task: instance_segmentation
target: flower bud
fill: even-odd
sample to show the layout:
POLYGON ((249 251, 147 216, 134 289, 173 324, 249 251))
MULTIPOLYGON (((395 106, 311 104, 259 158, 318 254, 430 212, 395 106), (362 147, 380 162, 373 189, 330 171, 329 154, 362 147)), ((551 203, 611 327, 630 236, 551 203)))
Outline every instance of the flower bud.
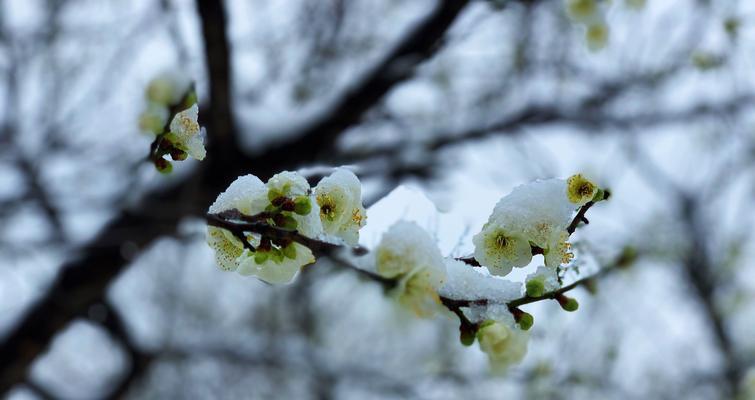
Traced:
POLYGON ((462 323, 460 327, 460 342, 465 346, 471 346, 474 342, 476 338, 477 333, 475 327, 470 325, 466 323, 462 323))
POLYGON ((267 251, 259 250, 255 252, 254 260, 256 264, 261 264, 267 261, 269 257, 269 253, 267 251))
POLYGON ((545 290, 544 283, 539 279, 531 279, 526 282, 526 291, 528 296, 533 297, 538 297, 542 296, 545 290))
POLYGON ((312 208, 311 204, 310 199, 304 196, 300 196, 295 200, 294 207, 294 212, 299 215, 307 215, 311 212, 312 208))
POLYGON ((297 228, 298 224, 296 220, 292 217, 288 215, 280 214, 276 214, 273 218, 275 225, 281 228, 286 229, 293 230, 297 228))
POLYGON ((175 148, 171 149, 170 154, 171 158, 176 161, 182 161, 186 159, 188 155, 187 153, 179 149, 175 148))
POLYGON ((296 259, 297 254, 296 249, 296 248, 292 243, 282 248, 282 252, 285 257, 291 259, 296 259))
POLYGON ((563 295, 560 295, 555 298, 559 303, 562 309, 569 312, 573 312, 578 309, 579 305, 576 299, 568 297, 563 295))
POLYGON ((522 313, 517 320, 516 320, 522 330, 528 330, 533 326, 534 322, 534 318, 531 314, 524 312, 522 312, 522 313))
POLYGON ((167 160, 163 158, 158 158, 154 160, 154 164, 156 168, 159 172, 164 174, 168 174, 172 172, 172 164, 167 160))

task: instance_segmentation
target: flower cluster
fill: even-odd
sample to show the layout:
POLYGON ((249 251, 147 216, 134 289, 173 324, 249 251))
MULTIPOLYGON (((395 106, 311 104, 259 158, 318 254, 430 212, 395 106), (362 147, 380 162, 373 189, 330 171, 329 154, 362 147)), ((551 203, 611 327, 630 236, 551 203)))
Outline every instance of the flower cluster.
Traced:
MULTIPOLYGON (((474 257, 443 257, 434 237, 414 222, 398 221, 383 233, 379 243, 370 255, 361 259, 367 263, 363 272, 385 284, 398 303, 421 317, 431 317, 446 309, 459 316, 461 342, 469 346, 476 340, 487 355, 494 371, 503 371, 522 360, 527 351, 528 331, 533 325, 535 318, 517 307, 542 297, 555 299, 565 311, 575 311, 578 307, 576 300, 562 295, 559 269, 573 258, 568 241, 570 234, 591 205, 606 198, 609 194, 582 173, 563 179, 541 180, 517 187, 499 201, 481 231, 473 237, 474 257), (522 283, 500 279, 515 267, 528 266, 534 254, 543 254, 545 264, 526 277, 523 292, 522 283)), ((300 173, 284 171, 274 176, 264 183, 252 174, 238 178, 209 208, 209 216, 223 217, 208 227, 208 243, 215 251, 216 261, 222 269, 255 276, 269 283, 283 283, 291 281, 302 267, 315 261, 314 249, 319 246, 355 246, 359 240, 359 229, 365 225, 366 213, 362 203, 360 181, 348 169, 338 168, 313 188, 300 173)))
POLYGON ((579 174, 571 177, 566 181, 559 179, 542 180, 517 187, 508 195, 500 200, 480 233, 474 236, 475 257, 478 262, 488 268, 495 275, 505 276, 515 267, 523 267, 529 264, 535 251, 544 253, 546 266, 553 268, 569 263, 573 257, 568 240, 569 234, 566 230, 571 221, 577 207, 581 206, 592 200, 599 194, 597 185, 579 174))
MULTIPOLYGON (((305 178, 297 172, 284 171, 270 178, 266 184, 254 175, 243 176, 234 181, 216 200, 209 208, 209 213, 215 215, 231 212, 228 218, 268 226, 289 232, 295 232, 305 237, 331 243, 354 245, 358 242, 358 231, 366 221, 365 211, 362 205, 360 184, 358 178, 348 170, 339 167, 330 176, 325 178, 313 189, 305 178)), ((289 237, 282 236, 272 237, 249 231, 233 232, 227 228, 210 225, 208 229, 207 238, 209 246, 215 250, 216 261, 221 269, 254 276, 269 283, 289 283, 302 267, 316 261, 311 249, 289 237)))
POLYGON ((155 135, 155 139, 151 147, 149 157, 159 171, 166 173, 172 171, 172 164, 164 156, 170 156, 171 160, 180 161, 190 156, 198 160, 204 159, 206 152, 204 147, 202 131, 198 122, 198 108, 196 94, 191 81, 187 76, 176 72, 165 72, 154 78, 148 85, 146 92, 146 98, 147 104, 139 119, 140 130, 155 135))

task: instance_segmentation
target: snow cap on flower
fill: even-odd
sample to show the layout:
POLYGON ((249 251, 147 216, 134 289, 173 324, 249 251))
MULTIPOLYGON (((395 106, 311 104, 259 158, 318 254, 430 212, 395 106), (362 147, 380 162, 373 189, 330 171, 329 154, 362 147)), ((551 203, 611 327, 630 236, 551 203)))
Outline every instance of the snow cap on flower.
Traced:
POLYGON ((208 213, 217 213, 233 209, 237 209, 242 213, 250 216, 263 212, 268 203, 267 194, 268 190, 264 183, 256 176, 249 174, 237 178, 225 191, 221 193, 209 208, 208 213))
POLYGON ((271 193, 271 197, 280 196, 292 197, 305 195, 309 194, 310 186, 307 180, 300 174, 294 171, 283 171, 271 177, 266 184, 271 193))
POLYGON ((170 131, 168 138, 174 146, 184 151, 197 160, 204 160, 206 153, 203 141, 203 136, 200 132, 200 127, 198 121, 198 106, 195 104, 189 108, 177 113, 170 124, 170 131))
POLYGON ((598 185, 586 177, 582 174, 576 174, 567 179, 567 197, 569 201, 579 207, 580 207, 590 201, 594 198, 599 189, 598 185))
POLYGON ((503 224, 495 220, 487 223, 483 228, 482 231, 473 237, 473 242, 475 246, 475 259, 481 264, 487 267, 490 272, 495 275, 504 276, 508 274, 514 267, 525 267, 531 260, 532 256, 531 247, 528 241, 521 232, 510 230, 503 224))
POLYGON ((189 91, 192 85, 192 81, 185 73, 172 70, 166 71, 158 75, 149 82, 146 92, 146 98, 150 101, 167 106, 177 104, 189 91))
POLYGON ((274 204, 284 198, 294 202, 294 210, 286 211, 287 216, 296 221, 295 228, 298 232, 305 236, 312 238, 317 238, 322 233, 322 226, 319 216, 319 209, 316 203, 312 198, 309 182, 298 172, 284 171, 275 175, 269 179, 266 185, 269 191, 268 196, 269 201, 274 204), (296 212, 296 204, 307 207, 299 212, 296 212))
MULTIPOLYGON (((267 190, 264 184, 255 175, 246 175, 238 178, 222 193, 218 197, 210 207, 208 211, 214 213, 236 209, 247 215, 253 215, 263 211, 267 200, 267 190)), ((214 250, 216 263, 222 269, 228 271, 236 271, 239 266, 239 258, 244 251, 243 243, 229 231, 208 225, 207 234, 207 243, 214 250)))
POLYGON ((527 352, 527 348, 529 337, 528 332, 521 329, 517 326, 512 315, 509 313, 505 317, 494 320, 486 320, 480 326, 477 333, 477 337, 481 350, 486 353, 490 362, 492 371, 498 373, 503 373, 512 365, 521 362, 527 352))
POLYGON ((574 212, 574 206, 566 198, 566 181, 558 179, 540 180, 514 188, 510 194, 502 198, 496 205, 488 221, 481 231, 473 239, 475 246, 475 258, 483 265, 488 267, 494 275, 507 275, 513 267, 522 267, 527 265, 532 257, 531 244, 547 250, 555 241, 568 225, 574 212))
POLYGON ((549 179, 545 180, 539 180, 515 187, 510 194, 502 198, 496 205, 490 219, 492 221, 499 221, 512 231, 521 232, 523 236, 537 246, 545 248, 554 233, 565 230, 571 220, 574 210, 574 205, 569 202, 564 195, 566 191, 566 182, 561 179, 549 179))
POLYGON ((314 189, 315 198, 320 210, 320 218, 325 234, 341 238, 347 244, 353 246, 357 245, 359 240, 359 229, 366 224, 366 212, 362 204, 361 185, 356 175, 347 169, 338 167, 331 175, 322 179, 314 189))
POLYGON ((440 306, 440 301, 437 291, 443 284, 446 278, 446 272, 443 258, 433 238, 425 231, 413 222, 399 221, 392 226, 383 236, 375 252, 376 270, 378 274, 386 278, 399 279, 398 285, 393 291, 399 303, 414 311, 420 317, 432 316, 440 306))
POLYGON ((554 291, 560 288, 560 283, 559 285, 556 269, 543 266, 539 266, 535 272, 526 276, 526 286, 527 294, 532 297, 540 297, 545 293, 554 291))

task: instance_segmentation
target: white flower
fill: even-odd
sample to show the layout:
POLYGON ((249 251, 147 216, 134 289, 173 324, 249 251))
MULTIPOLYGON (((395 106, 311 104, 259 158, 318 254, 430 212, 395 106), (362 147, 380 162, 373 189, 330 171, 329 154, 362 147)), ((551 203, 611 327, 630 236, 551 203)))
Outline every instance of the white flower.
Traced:
POLYGON ((413 222, 399 221, 390 228, 383 236, 375 252, 376 268, 378 274, 386 278, 399 279, 398 284, 393 293, 397 298, 399 303, 412 310, 420 317, 429 317, 442 307, 437 291, 444 283, 446 276, 446 271, 443 258, 435 242, 428 233, 413 222))
POLYGON ((514 322, 512 316, 501 321, 489 320, 482 323, 477 333, 477 337, 481 350, 486 353, 489 359, 493 372, 503 373, 512 365, 521 362, 527 352, 527 347, 529 338, 529 334, 525 331, 518 328, 514 322))
POLYGON ((148 102, 147 109, 140 114, 139 121, 140 129, 144 132, 150 132, 156 135, 162 134, 163 132, 169 116, 169 112, 166 106, 153 102, 148 102))
POLYGON ((537 246, 545 248, 555 232, 559 232, 565 230, 571 220, 575 207, 563 196, 566 191, 566 181, 559 179, 548 179, 546 180, 539 180, 514 188, 510 194, 502 198, 496 205, 490 219, 504 225, 511 231, 521 232, 523 236, 537 246))
POLYGON ((271 284, 281 284, 291 282, 302 267, 315 262, 315 258, 310 249, 298 243, 290 243, 286 248, 280 249, 273 249, 265 251, 258 248, 256 252, 251 252, 247 248, 239 258, 239 264, 238 273, 242 275, 251 275, 271 284))
MULTIPOLYGON (((285 283, 291 281, 303 266, 314 262, 315 258, 309 248, 297 243, 289 243, 284 246, 275 244, 266 239, 264 244, 258 234, 247 233, 245 237, 246 241, 255 248, 255 252, 246 248, 240 239, 227 230, 209 225, 207 233, 207 240, 209 245, 215 252, 215 259, 220 268, 227 271, 235 271, 243 275, 252 275, 270 283, 285 283)), ((248 216, 256 215, 266 210, 270 203, 268 193, 268 187, 254 175, 247 175, 238 178, 231 184, 225 192, 221 193, 209 209, 209 213, 218 213, 235 209, 248 216)))
POLYGON ((565 231, 571 221, 576 206, 567 200, 567 182, 560 179, 540 180, 514 188, 511 193, 501 199, 496 205, 492 214, 480 233, 474 236, 475 259, 496 275, 507 275, 513 267, 524 267, 532 260, 532 245, 543 249, 547 259, 546 265, 551 266, 569 261, 568 235, 565 231))
POLYGON ((271 192, 281 196, 291 197, 300 196, 305 196, 309 194, 310 186, 307 180, 302 175, 297 172, 288 171, 284 171, 275 175, 269 179, 266 185, 271 192))
POLYGON ((589 179, 581 174, 576 174, 568 178, 566 191, 568 200, 578 207, 580 207, 593 199, 600 188, 589 179))
MULTIPOLYGON (((254 215, 264 210, 267 200, 267 190, 264 184, 254 175, 247 175, 238 178, 222 193, 210 207, 208 211, 214 213, 236 209, 247 215, 254 215)), ((243 243, 229 231, 208 225, 207 236, 208 245, 215 251, 216 264, 222 269, 228 271, 236 271, 239 266, 239 258, 244 251, 243 243)))
POLYGON ((160 104, 167 106, 174 105, 183 99, 191 88, 192 81, 188 76, 180 72, 171 70, 160 74, 149 82, 146 93, 148 100, 160 104))
POLYGON ((361 191, 361 185, 356 175, 347 169, 343 168, 338 168, 329 176, 322 179, 314 189, 315 198, 319 207, 319 213, 324 233, 341 238, 347 244, 351 246, 357 245, 359 240, 359 229, 366 224, 366 212, 362 204, 361 191))
POLYGON ((170 132, 167 136, 174 146, 186 152, 192 157, 198 160, 203 160, 206 154, 198 120, 198 106, 195 104, 189 108, 177 113, 170 124, 170 132))
POLYGON ((238 260, 244 250, 243 243, 230 232, 224 229, 208 226, 207 233, 207 244, 214 250, 216 263, 222 270, 229 271, 234 271, 238 269, 239 264, 238 260))
POLYGON ((571 245, 568 241, 569 235, 567 231, 557 231, 552 234, 550 239, 544 249, 544 253, 545 265, 554 269, 563 264, 569 264, 574 257, 573 253, 571 251, 571 245))
POLYGON ((497 221, 487 222, 482 231, 473 237, 473 242, 475 246, 475 259, 481 264, 487 267, 492 274, 503 276, 507 275, 513 267, 523 267, 530 263, 532 256, 531 247, 528 241, 520 232, 508 230, 505 226, 497 221))
POLYGON ((560 287, 556 270, 545 266, 540 266, 534 273, 530 274, 526 277, 526 286, 527 294, 532 297, 540 297, 545 293, 554 291, 559 289, 560 287))
POLYGON ((310 192, 310 186, 306 179, 299 173, 290 171, 284 171, 275 175, 269 179, 266 185, 269 190, 268 197, 271 202, 275 202, 287 199, 294 203, 299 203, 306 202, 309 206, 309 210, 304 214, 298 214, 293 210, 287 212, 287 216, 293 218, 296 222, 296 230, 303 235, 312 238, 318 238, 322 231, 322 225, 319 216, 319 210, 310 192))

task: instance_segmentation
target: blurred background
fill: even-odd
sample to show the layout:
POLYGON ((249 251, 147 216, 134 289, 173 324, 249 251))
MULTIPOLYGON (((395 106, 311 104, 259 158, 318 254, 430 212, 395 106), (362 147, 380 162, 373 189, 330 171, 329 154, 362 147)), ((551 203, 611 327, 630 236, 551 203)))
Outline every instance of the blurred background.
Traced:
POLYGON ((603 2, 611 38, 601 51, 589 51, 583 26, 570 20, 561 0, 226 0, 2 0, 0 20, 0 395, 12 399, 188 398, 311 399, 709 399, 755 399, 755 243, 754 238, 755 159, 755 4, 745 1, 663 0, 603 2), (602 277, 594 295, 578 288, 579 312, 565 313, 552 301, 523 307, 535 316, 528 356, 505 376, 491 375, 484 353, 458 343, 458 321, 442 317, 420 321, 397 308, 378 287, 322 258, 289 285, 277 287, 218 269, 205 242, 203 216, 210 203, 236 176, 251 173, 264 179, 284 169, 352 165, 364 183, 365 204, 372 205, 361 243, 370 248, 393 219, 410 218, 433 230, 446 255, 465 255, 496 201, 515 186, 538 178, 565 177, 582 170, 612 189, 612 199, 589 210, 590 223, 573 236, 578 255, 576 267, 593 272, 630 247, 638 256, 630 268, 602 277), (178 163, 171 176, 160 175, 145 159, 151 139, 139 132, 138 115, 145 108, 144 89, 151 78, 165 70, 183 71, 197 79, 201 124, 207 128, 208 159, 178 163))

